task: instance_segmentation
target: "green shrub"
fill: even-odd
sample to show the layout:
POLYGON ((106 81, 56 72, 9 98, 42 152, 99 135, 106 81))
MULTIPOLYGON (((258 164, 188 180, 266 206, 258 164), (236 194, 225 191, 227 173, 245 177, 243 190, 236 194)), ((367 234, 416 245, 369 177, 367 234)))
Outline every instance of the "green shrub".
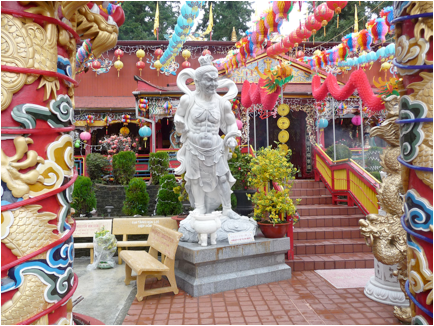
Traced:
POLYGON ((155 153, 150 153, 149 160, 149 168, 152 178, 152 184, 156 185, 158 184, 160 179, 163 175, 167 174, 169 166, 169 154, 166 152, 159 152, 155 153))
POLYGON ((178 197, 180 197, 173 190, 177 185, 175 176, 170 174, 166 174, 161 177, 159 181, 160 187, 157 197, 156 214, 159 215, 169 216, 181 214, 183 210, 183 206, 178 197))
POLYGON ((95 180, 99 179, 105 176, 106 175, 110 174, 110 164, 107 158, 104 156, 98 153, 91 153, 86 156, 86 166, 87 172, 89 176, 92 181, 95 180))
POLYGON ((123 204, 122 212, 127 215, 147 215, 149 200, 149 195, 146 189, 146 183, 140 178, 133 178, 131 180, 126 188, 126 199, 123 204))
POLYGON ((231 173, 236 180, 236 182, 232 188, 232 190, 245 190, 249 188, 250 184, 248 181, 248 174, 250 171, 250 163, 253 156, 247 153, 243 155, 238 145, 234 150, 232 154, 232 158, 228 162, 231 173))
POLYGON ((231 205, 232 209, 236 208, 237 206, 237 199, 234 193, 232 193, 231 196, 231 205))
MULTIPOLYGON (((349 159, 352 157, 352 153, 350 149, 347 146, 339 144, 336 144, 336 160, 349 159)), ((332 145, 327 148, 326 153, 333 161, 334 159, 334 146, 332 145)))
POLYGON ((72 200, 71 207, 75 209, 78 214, 84 214, 89 212, 96 207, 96 197, 92 187, 92 182, 90 178, 82 176, 78 176, 74 184, 74 189, 72 195, 72 200))
POLYGON ((134 152, 128 151, 124 151, 118 153, 113 156, 113 172, 114 180, 116 184, 127 185, 134 176, 136 171, 135 169, 136 157, 134 152))
POLYGON ((374 172, 370 172, 371 175, 377 179, 380 183, 382 182, 380 172, 376 171, 372 171, 374 172))

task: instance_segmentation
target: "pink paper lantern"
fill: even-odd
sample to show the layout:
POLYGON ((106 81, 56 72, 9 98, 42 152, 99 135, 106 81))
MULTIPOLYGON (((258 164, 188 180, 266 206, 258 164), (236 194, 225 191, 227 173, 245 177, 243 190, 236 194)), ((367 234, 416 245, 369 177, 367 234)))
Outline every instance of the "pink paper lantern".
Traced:
POLYGON ((353 125, 358 126, 362 125, 361 124, 361 116, 359 115, 355 115, 352 119, 352 121, 351 119, 353 125))
POLYGON ((80 139, 84 141, 85 142, 91 139, 91 135, 90 133, 86 131, 87 132, 82 132, 80 135, 80 139))
POLYGON ((236 121, 236 122, 238 130, 240 130, 244 127, 243 126, 242 120, 241 122, 238 118, 236 121))

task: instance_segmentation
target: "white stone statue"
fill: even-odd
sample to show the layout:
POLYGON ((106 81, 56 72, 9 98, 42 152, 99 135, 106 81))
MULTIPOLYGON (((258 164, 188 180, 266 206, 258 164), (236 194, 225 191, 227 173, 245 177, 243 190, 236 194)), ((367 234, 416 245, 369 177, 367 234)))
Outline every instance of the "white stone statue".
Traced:
MULTIPOLYGON (((236 137, 242 135, 237 127, 235 118, 229 100, 237 97, 238 89, 234 82, 228 79, 218 80, 218 71, 212 64, 212 55, 206 55, 199 58, 200 67, 195 70, 187 68, 180 72, 177 78, 177 85, 185 94, 181 99, 174 118, 176 129, 181 135, 182 148, 178 151, 177 158, 181 164, 174 172, 179 175, 185 173, 186 189, 195 215, 210 214, 222 204, 221 228, 217 232, 217 241, 227 240, 227 233, 245 231, 253 231, 255 235, 257 224, 253 219, 239 215, 232 210, 230 197, 232 192, 231 187, 236 181, 231 173, 227 161, 231 156, 229 149, 234 149, 237 145, 236 137), (186 84, 187 79, 194 79, 197 90, 192 91, 186 84), (217 88, 228 88, 228 92, 220 97, 216 92, 217 88), (223 140, 219 135, 219 129, 226 135, 223 140)), ((181 224, 179 231, 184 234, 180 241, 198 242, 197 234, 191 224, 192 217, 188 216, 181 224)))

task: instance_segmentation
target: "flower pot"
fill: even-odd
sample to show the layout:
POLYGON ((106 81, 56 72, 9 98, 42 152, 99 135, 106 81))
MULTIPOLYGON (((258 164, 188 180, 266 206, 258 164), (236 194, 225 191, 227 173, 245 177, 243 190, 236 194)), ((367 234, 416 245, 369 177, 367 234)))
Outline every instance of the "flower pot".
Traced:
POLYGON ((264 223, 258 222, 259 228, 260 226, 261 231, 266 238, 281 238, 283 237, 287 234, 288 228, 291 224, 289 222, 285 223, 273 224, 275 225, 268 223, 264 223))
POLYGON ((175 220, 177 222, 178 228, 178 230, 180 226, 180 222, 186 218, 188 216, 186 215, 179 215, 175 216, 172 216, 171 219, 175 220))
POLYGON ((233 192, 235 195, 237 199, 237 207, 233 209, 238 214, 246 216, 252 212, 253 212, 253 207, 252 203, 248 197, 247 198, 247 194, 252 194, 252 195, 257 191, 248 189, 249 190, 234 190, 233 192))

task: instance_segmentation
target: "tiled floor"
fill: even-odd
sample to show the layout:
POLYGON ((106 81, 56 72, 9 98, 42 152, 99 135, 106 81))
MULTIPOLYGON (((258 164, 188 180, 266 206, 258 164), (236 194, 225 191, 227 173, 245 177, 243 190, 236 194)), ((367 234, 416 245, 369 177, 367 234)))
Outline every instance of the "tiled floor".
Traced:
MULTIPOLYGON (((284 281, 262 285, 194 298, 181 291, 178 295, 168 294, 150 296, 139 302, 135 299, 124 321, 123 325, 166 324, 247 324, 251 325, 260 324, 277 325, 275 324, 294 325, 340 324, 344 325, 357 324, 361 325, 374 324, 399 324, 398 320, 393 316, 393 307, 375 302, 367 298, 363 293, 363 288, 351 289, 336 289, 321 277, 313 271, 293 272, 292 279, 284 281)), ((164 280, 149 279, 148 287, 155 287, 164 285, 164 280)))

